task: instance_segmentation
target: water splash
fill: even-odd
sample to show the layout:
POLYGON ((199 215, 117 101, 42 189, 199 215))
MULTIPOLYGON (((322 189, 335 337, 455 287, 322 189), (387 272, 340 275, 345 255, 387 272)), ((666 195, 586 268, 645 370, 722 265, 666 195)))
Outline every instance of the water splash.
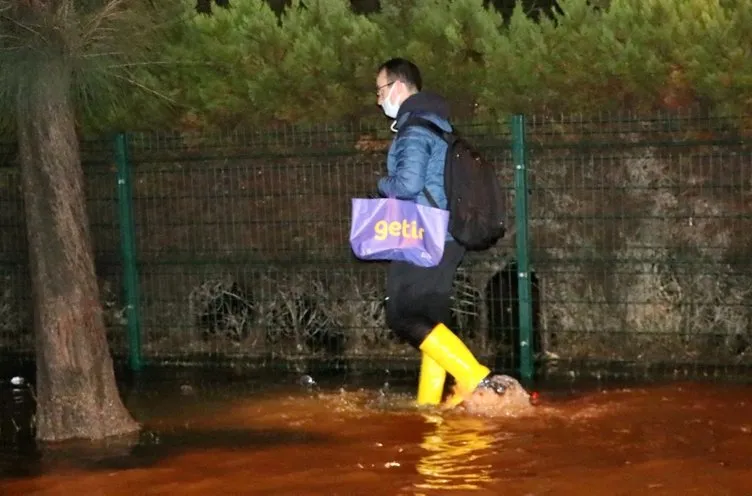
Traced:
POLYGON ((531 401, 531 396, 517 380, 509 376, 503 375, 496 375, 488 379, 489 387, 480 387, 461 404, 461 408, 468 414, 489 417, 517 417, 533 414, 535 407, 531 401))
POLYGON ((379 390, 379 394, 383 397, 387 397, 390 393, 390 387, 391 387, 388 381, 386 381, 379 390))
POLYGON ((300 377, 298 382, 303 388, 306 392, 310 393, 319 391, 319 387, 317 383, 311 375, 304 374, 300 377))

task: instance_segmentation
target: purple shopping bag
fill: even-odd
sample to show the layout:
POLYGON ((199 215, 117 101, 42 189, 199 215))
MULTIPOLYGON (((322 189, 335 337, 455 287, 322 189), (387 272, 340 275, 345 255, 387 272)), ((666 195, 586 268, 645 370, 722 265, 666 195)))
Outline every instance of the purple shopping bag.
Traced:
POLYGON ((447 211, 393 198, 363 199, 355 197, 352 201, 352 220, 349 240, 355 256, 363 260, 391 260, 408 262, 418 266, 426 267, 437 266, 443 255, 449 215, 447 211))

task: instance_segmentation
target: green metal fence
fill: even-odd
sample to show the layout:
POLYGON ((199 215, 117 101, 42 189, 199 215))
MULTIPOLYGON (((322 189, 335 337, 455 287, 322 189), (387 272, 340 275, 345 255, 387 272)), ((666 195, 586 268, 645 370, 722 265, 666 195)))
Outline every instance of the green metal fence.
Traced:
MULTIPOLYGON (((752 261, 752 152, 746 120, 690 115, 511 118, 510 122, 465 124, 459 127, 495 165, 509 192, 511 235, 490 251, 470 255, 457 276, 452 326, 490 363, 501 370, 519 369, 523 375, 573 373, 588 366, 599 373, 617 365, 649 371, 656 367, 682 374, 714 365, 716 373, 730 373, 752 365, 752 261)), ((406 344, 397 342, 385 327, 383 308, 384 264, 355 261, 348 248, 350 198, 374 192, 391 134, 386 126, 317 127, 224 133, 135 133, 82 143, 91 226, 112 351, 138 369, 143 363, 325 361, 332 366, 413 363, 417 356, 406 344)), ((13 145, 0 149, 0 344, 5 351, 32 352, 22 203, 13 145)))

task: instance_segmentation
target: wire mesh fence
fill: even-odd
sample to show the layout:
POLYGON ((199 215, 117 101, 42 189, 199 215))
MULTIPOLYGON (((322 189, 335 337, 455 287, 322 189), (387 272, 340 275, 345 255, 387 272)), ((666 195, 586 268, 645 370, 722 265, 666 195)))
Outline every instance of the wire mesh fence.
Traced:
POLYGON ((531 257, 540 286, 540 328, 545 349, 569 360, 599 360, 661 366, 669 370, 714 364, 732 367, 752 362, 751 310, 752 270, 749 254, 752 205, 752 158, 745 128, 732 125, 741 121, 686 115, 648 117, 612 116, 590 120, 568 117, 529 122, 531 157, 531 257))
MULTIPOLYGON (((282 131, 272 134, 243 134, 199 136, 174 136, 131 135, 130 146, 133 165, 133 200, 136 224, 145 355, 163 360, 215 360, 228 357, 240 360, 249 358, 322 359, 332 362, 394 362, 415 357, 406 344, 397 342, 384 323, 384 263, 363 263, 353 258, 348 243, 351 198, 374 193, 392 132, 370 128, 331 129, 323 127, 282 131)), ((476 325, 480 296, 470 280, 471 266, 458 275, 454 322, 470 338, 476 338, 478 351, 487 351, 476 325)), ((504 126, 467 127, 467 131, 502 169, 502 161, 508 161, 508 139, 504 126)))
MULTIPOLYGON (((614 116, 531 118, 526 122, 529 180, 524 191, 515 191, 512 138, 506 123, 462 124, 459 129, 485 154, 509 189, 509 224, 515 225, 515 195, 529 195, 529 239, 520 253, 514 232, 491 251, 469 254, 456 279, 452 325, 479 355, 501 370, 519 367, 520 316, 517 263, 525 256, 531 267, 533 346, 540 373, 554 373, 603 362, 665 368, 716 366, 731 368, 752 366, 752 264, 746 250, 752 240, 752 154, 744 121, 694 115, 614 116)), ((355 125, 207 134, 185 132, 128 134, 128 146, 139 288, 136 314, 126 313, 116 168, 111 139, 83 142, 89 212, 110 345, 117 356, 129 354, 128 317, 140 319, 141 351, 149 363, 324 360, 332 367, 348 364, 415 363, 416 353, 386 329, 383 304, 385 264, 358 262, 349 251, 350 199, 375 192, 376 181, 385 171, 385 154, 392 135, 389 130, 355 125)), ((6 350, 30 352, 32 347, 21 186, 13 146, 0 152, 0 318, 0 345, 6 350)))

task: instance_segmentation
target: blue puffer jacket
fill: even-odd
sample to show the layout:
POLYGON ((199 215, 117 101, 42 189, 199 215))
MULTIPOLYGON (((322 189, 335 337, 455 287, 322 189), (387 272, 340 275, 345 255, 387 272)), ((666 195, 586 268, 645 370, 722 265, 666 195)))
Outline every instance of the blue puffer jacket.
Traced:
MULTIPOLYGON (((429 191, 439 208, 447 209, 447 200, 444 187, 444 169, 447 145, 443 139, 424 127, 412 126, 400 132, 400 127, 410 116, 419 116, 433 122, 446 131, 452 130, 449 120, 448 106, 445 100, 437 95, 418 91, 403 102, 395 119, 395 128, 399 132, 390 147, 387 158, 387 176, 378 180, 378 190, 382 196, 414 201, 423 205, 432 206, 423 192, 424 187, 429 191)), ((447 233, 447 241, 452 240, 451 236, 447 233)))

